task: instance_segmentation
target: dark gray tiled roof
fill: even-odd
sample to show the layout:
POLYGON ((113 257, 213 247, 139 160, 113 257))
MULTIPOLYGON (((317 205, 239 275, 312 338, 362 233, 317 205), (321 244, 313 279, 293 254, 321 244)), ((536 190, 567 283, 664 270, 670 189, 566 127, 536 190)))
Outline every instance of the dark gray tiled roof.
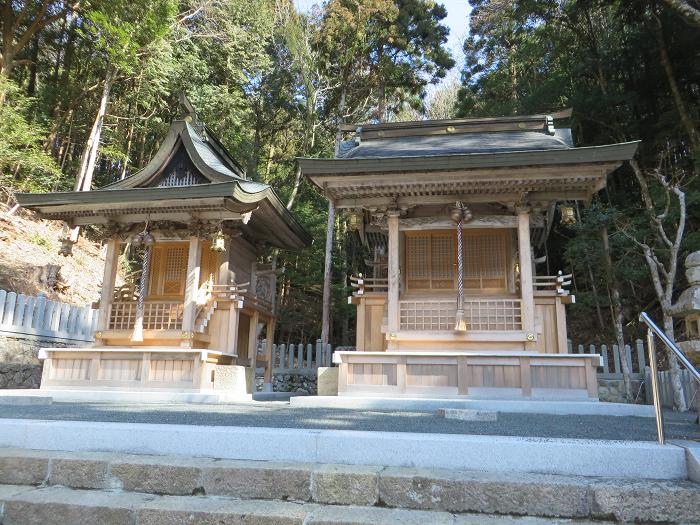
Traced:
POLYGON ((358 146, 354 140, 346 141, 341 144, 338 158, 358 158, 401 157, 484 153, 494 153, 520 151, 559 150, 573 148, 570 129, 558 129, 554 135, 538 131, 516 131, 473 133, 463 133, 451 135, 409 136, 362 140, 358 146))

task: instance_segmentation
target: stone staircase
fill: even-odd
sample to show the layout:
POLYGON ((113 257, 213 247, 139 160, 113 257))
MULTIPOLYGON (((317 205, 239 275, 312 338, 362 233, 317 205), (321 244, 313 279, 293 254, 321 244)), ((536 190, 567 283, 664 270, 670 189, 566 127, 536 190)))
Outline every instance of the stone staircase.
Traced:
POLYGON ((643 481, 536 474, 473 472, 418 468, 271 462, 166 456, 133 455, 95 452, 70 452, 0 449, 0 521, 1 525, 45 524, 153 525, 180 524, 355 525, 441 525, 510 524, 535 525, 590 520, 687 523, 700 522, 700 485, 689 481, 643 481))

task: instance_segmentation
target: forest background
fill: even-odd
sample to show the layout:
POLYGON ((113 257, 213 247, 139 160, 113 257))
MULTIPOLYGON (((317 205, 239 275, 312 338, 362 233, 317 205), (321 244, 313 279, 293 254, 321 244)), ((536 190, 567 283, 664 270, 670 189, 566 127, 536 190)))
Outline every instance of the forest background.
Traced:
MULTIPOLYGON (((0 4, 0 184, 9 208, 17 191, 89 190, 128 176, 148 163, 178 111, 178 94, 185 92, 200 116, 247 169, 248 177, 271 184, 313 235, 315 243, 303 252, 278 254, 285 273, 280 282, 280 319, 276 341, 314 340, 320 333, 327 203, 300 175, 295 157, 332 157, 342 123, 542 113, 573 107, 570 123, 578 146, 642 139, 637 159, 611 175, 608 187, 587 206, 576 205, 577 225, 555 224, 543 253, 548 259, 540 273, 573 272, 577 303, 569 308, 569 336, 580 343, 630 339, 639 335, 638 311, 651 311, 673 335, 672 302, 686 286, 682 258, 700 247, 700 162, 700 7, 692 0, 472 0, 463 57, 450 57, 444 6, 431 0, 331 0, 300 12, 291 0, 3 0, 0 4), (453 66, 460 70, 462 79, 444 80, 453 66)), ((333 344, 353 344, 354 310, 346 304, 347 275, 363 271, 364 251, 342 215, 335 220, 330 338, 333 344)))

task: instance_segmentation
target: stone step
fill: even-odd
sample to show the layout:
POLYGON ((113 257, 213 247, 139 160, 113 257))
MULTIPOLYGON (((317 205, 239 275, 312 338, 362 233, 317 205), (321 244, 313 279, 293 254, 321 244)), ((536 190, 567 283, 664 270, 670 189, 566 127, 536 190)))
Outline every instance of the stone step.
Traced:
POLYGON ((0 484, 46 487, 62 487, 156 495, 236 498, 244 500, 269 500, 328 505, 340 505, 452 513, 476 513, 586 519, 591 518, 630 521, 700 522, 700 484, 688 481, 658 481, 579 477, 542 474, 501 473, 436 469, 236 460, 166 456, 133 455, 93 452, 64 452, 15 449, 0 449, 0 484))
POLYGON ((202 496, 162 496, 142 493, 95 490, 79 490, 62 487, 39 487, 0 485, 0 520, 5 525, 175 525, 186 524, 307 525, 542 525, 573 523, 583 525, 590 522, 542 518, 523 518, 506 516, 457 514, 442 512, 380 508, 373 507, 322 505, 318 504, 259 500, 242 500, 233 498, 202 496))

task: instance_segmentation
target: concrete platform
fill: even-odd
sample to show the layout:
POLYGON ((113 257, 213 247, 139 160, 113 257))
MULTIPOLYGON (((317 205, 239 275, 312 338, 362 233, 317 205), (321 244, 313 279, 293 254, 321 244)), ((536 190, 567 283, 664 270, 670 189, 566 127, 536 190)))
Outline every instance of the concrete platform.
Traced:
POLYGON ((0 405, 16 405, 20 406, 37 405, 50 405, 53 400, 51 396, 27 395, 0 395, 0 405))
POLYGON ((249 394, 244 396, 213 392, 209 393, 200 393, 194 392, 188 393, 161 391, 146 391, 142 392, 118 390, 93 390, 51 389, 15 390, 0 390, 0 404, 5 404, 4 400, 12 399, 11 404, 36 404, 42 402, 34 400, 43 399, 43 403, 60 402, 79 402, 84 401, 88 402, 141 403, 182 403, 205 404, 219 404, 253 402, 253 396, 249 394))
POLYGON ((171 454, 229 459, 370 465, 393 467, 417 467, 496 472, 509 472, 644 479, 688 479, 685 448, 671 444, 662 446, 652 442, 643 442, 447 434, 420 434, 405 432, 382 432, 219 426, 178 425, 1 419, 0 446, 40 450, 75 451, 95 451, 163 455, 171 454))
POLYGON ((516 413, 567 415, 633 416, 640 417, 654 417, 653 406, 598 402, 580 401, 485 400, 443 399, 415 398, 383 398, 352 396, 309 396, 290 398, 290 404, 294 407, 334 408, 346 408, 370 410, 432 411, 447 408, 516 413))

